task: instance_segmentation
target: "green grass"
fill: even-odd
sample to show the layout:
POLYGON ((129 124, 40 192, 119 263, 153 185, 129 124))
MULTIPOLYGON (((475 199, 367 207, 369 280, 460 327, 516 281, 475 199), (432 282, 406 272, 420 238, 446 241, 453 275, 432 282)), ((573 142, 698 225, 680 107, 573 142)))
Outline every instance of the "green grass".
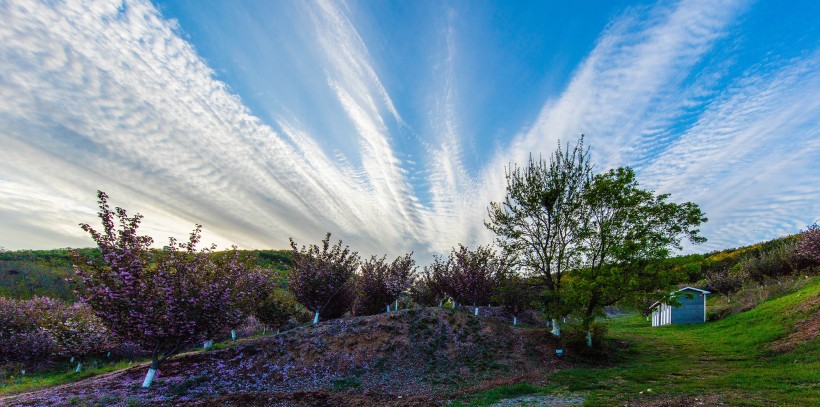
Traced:
POLYGON ((77 381, 90 377, 130 367, 133 365, 126 361, 120 361, 112 363, 102 364, 92 368, 90 363, 85 366, 90 366, 80 373, 75 373, 74 368, 67 368, 64 370, 55 370, 40 372, 32 372, 25 375, 16 375, 8 377, 0 381, 0 396, 15 394, 33 391, 45 388, 77 381))
MULTIPOLYGON (((651 327, 645 319, 635 315, 621 317, 611 320, 609 334, 613 343, 624 342, 629 346, 613 351, 611 368, 577 368, 558 371, 548 377, 549 385, 543 388, 520 387, 534 393, 555 391, 586 395, 585 405, 614 405, 635 398, 716 395, 729 404, 769 406, 773 405, 820 406, 820 341, 816 340, 785 354, 777 354, 768 349, 772 342, 787 335, 795 322, 806 317, 811 310, 801 310, 800 304, 809 297, 820 296, 820 276, 796 291, 766 302, 752 310, 706 324, 651 327)), ((497 388, 473 396, 465 402, 471 405, 489 405, 496 400, 497 388)), ((501 387, 500 392, 510 391, 510 387, 501 387)))
MULTIPOLYGON (((68 364, 62 368, 36 372, 29 372, 25 375, 15 374, 8 377, 0 377, 0 396, 6 396, 14 394, 34 391, 58 385, 74 382, 98 375, 127 368, 142 363, 150 363, 150 358, 131 361, 111 361, 97 360, 84 364, 84 370, 79 373, 75 373, 76 364, 68 364)), ((235 340, 227 339, 220 342, 215 342, 213 348, 207 351, 232 348, 247 340, 262 336, 260 334, 235 340)), ((197 347, 180 354, 203 351, 201 347, 197 347)))

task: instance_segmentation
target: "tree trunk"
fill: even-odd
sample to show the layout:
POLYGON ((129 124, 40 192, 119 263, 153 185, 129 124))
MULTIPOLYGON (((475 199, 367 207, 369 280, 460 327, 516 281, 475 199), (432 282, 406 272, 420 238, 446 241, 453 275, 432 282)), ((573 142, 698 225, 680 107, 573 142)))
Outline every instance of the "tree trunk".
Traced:
POLYGON ((586 340, 587 346, 591 348, 592 346, 592 333, 591 329, 587 329, 586 340))
POLYGON ((72 356, 70 359, 70 363, 73 363, 75 359, 76 358, 72 356))
POLYGON ((82 362, 78 362, 78 364, 76 368, 75 373, 80 373, 82 370, 82 362))
POLYGON ((440 309, 443 305, 443 300, 440 300, 439 305, 440 309))
POLYGON ((313 323, 314 325, 318 323, 319 321, 319 311, 316 311, 315 314, 313 321, 313 323))
POLYGON ((386 312, 389 313, 390 311, 390 305, 388 305, 390 304, 386 305, 386 312))
POLYGON ((237 339, 237 335, 235 329, 232 329, 231 332, 231 336, 232 340, 236 340, 237 339))
POLYGON ((514 326, 517 326, 517 318, 518 317, 514 316, 514 320, 513 323, 514 321, 514 326))
POLYGON ((557 319, 552 319, 552 324, 553 328, 551 332, 554 336, 559 337, 560 337, 561 332, 560 325, 561 322, 557 319))
POLYGON ((213 346, 213 340, 211 339, 207 340, 203 343, 203 349, 207 350, 212 348, 213 346))
POLYGON ((474 312, 475 316, 478 316, 479 314, 479 308, 476 306, 474 306, 474 312))
POLYGON ((150 367, 145 377, 144 381, 142 385, 143 388, 149 388, 152 382, 158 367, 158 359, 154 358, 150 367))
POLYGON ((397 298, 395 301, 395 306, 394 310, 397 311, 399 310, 399 303, 397 298))

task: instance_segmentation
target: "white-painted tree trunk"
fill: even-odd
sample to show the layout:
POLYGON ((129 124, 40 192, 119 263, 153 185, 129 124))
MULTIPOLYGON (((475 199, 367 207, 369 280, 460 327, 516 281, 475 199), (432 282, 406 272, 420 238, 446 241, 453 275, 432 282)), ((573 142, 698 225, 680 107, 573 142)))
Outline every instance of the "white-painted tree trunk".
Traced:
POLYGON ((397 299, 395 302, 395 305, 394 310, 397 311, 399 310, 399 304, 397 299))
POLYGON ((451 308, 454 309, 455 309, 456 303, 454 300, 451 304, 451 308))
POLYGON ((588 330, 586 336, 586 342, 588 347, 592 347, 592 334, 591 330, 588 330))
POLYGON ((388 305, 390 304, 386 305, 386 312, 389 313, 390 311, 390 305, 388 305))
POLYGON ((22 376, 25 376, 26 372, 26 370, 22 370, 21 373, 22 376))
POLYGON ((263 325, 263 335, 265 335, 267 330, 265 325, 264 327, 263 325))
POLYGON ((440 300, 439 305, 440 309, 443 305, 443 300, 440 300))
POLYGON ((514 326, 517 326, 517 317, 514 316, 514 320, 513 323, 514 321, 514 326))
POLYGON ((476 307, 474 307, 474 312, 475 316, 478 316, 479 314, 479 309, 476 305, 476 307))
POLYGON ((75 357, 72 356, 70 359, 70 363, 73 363, 75 358, 75 357))
POLYGON ((80 373, 82 370, 82 362, 78 362, 78 364, 76 368, 75 373, 80 373))
POLYGON ((203 343, 203 348, 206 350, 211 349, 213 346, 213 340, 211 339, 207 340, 203 343))
POLYGON ((319 321, 319 312, 317 311, 316 310, 315 315, 313 321, 313 323, 314 325, 318 323, 319 321))
POLYGON ((106 358, 107 357, 110 358, 110 353, 112 352, 108 351, 107 354, 106 358))
POLYGON ((156 371, 157 370, 152 367, 151 369, 150 367, 145 377, 144 381, 142 385, 143 388, 149 388, 153 380, 156 371))
POLYGON ((560 323, 558 319, 552 319, 552 324, 553 328, 551 332, 554 336, 560 337, 561 330, 560 329, 560 323))
POLYGON ((231 336, 232 340, 236 340, 237 338, 236 332, 235 329, 232 329, 231 332, 231 336))

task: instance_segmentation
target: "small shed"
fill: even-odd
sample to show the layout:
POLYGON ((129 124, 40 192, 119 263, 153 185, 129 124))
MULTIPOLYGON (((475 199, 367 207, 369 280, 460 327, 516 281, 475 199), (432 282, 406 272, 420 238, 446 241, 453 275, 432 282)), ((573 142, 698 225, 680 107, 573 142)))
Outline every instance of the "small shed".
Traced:
POLYGON ((701 323, 706 321, 706 296, 711 292, 691 287, 685 287, 672 293, 680 305, 675 307, 658 301, 649 308, 652 309, 651 319, 653 327, 672 324, 684 324, 701 323))

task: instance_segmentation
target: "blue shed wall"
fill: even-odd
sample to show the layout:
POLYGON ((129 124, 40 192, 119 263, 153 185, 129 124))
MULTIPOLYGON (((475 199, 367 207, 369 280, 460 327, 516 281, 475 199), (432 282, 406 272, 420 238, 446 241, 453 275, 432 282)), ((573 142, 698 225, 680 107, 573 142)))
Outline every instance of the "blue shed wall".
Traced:
POLYGON ((705 295, 699 292, 685 291, 678 295, 677 300, 681 305, 672 309, 671 312, 671 324, 683 324, 700 323, 704 322, 705 295))

